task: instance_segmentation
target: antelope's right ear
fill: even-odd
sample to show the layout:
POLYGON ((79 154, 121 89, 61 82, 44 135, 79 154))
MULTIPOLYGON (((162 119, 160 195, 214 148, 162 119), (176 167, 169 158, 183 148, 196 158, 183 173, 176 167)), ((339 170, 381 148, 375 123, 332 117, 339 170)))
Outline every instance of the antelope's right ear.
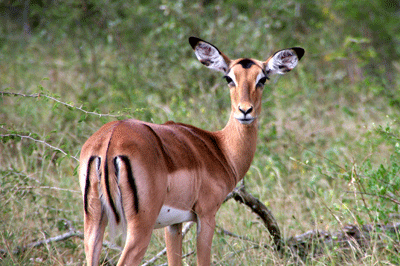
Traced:
POLYGON ((218 48, 211 44, 196 37, 190 37, 189 42, 192 47, 193 48, 197 58, 200 62, 209 68, 226 73, 229 68, 230 60, 227 56, 220 52, 218 48))
POLYGON ((297 47, 292 48, 284 49, 277 52, 272 56, 264 62, 265 70, 268 76, 275 74, 284 74, 290 71, 297 66, 298 62, 303 56, 305 52, 303 48, 297 47))

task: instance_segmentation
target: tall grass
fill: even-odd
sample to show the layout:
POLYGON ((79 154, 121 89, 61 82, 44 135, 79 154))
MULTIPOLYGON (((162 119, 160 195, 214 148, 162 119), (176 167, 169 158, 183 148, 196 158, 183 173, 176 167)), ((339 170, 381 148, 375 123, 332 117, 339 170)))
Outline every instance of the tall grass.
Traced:
MULTIPOLYGON (((78 237, 23 250, 17 249, 32 242, 63 234, 72 229, 83 230, 82 203, 76 170, 80 148, 87 138, 106 122, 131 117, 157 123, 169 120, 191 124, 209 130, 220 130, 228 120, 230 102, 228 89, 218 74, 212 73, 197 62, 186 39, 193 32, 200 32, 202 37, 214 43, 229 56, 246 56, 264 59, 274 50, 294 45, 296 40, 305 40, 306 55, 296 70, 283 77, 274 78, 265 88, 257 151, 253 164, 245 178, 247 190, 266 204, 275 216, 285 239, 310 230, 337 231, 347 224, 355 225, 388 223, 398 220, 398 168, 400 134, 398 121, 399 109, 384 92, 385 86, 371 77, 356 81, 330 60, 316 58, 324 51, 310 47, 311 41, 300 38, 294 40, 284 35, 288 43, 275 38, 247 16, 235 20, 232 14, 216 9, 212 12, 221 12, 211 25, 202 20, 203 29, 181 14, 186 9, 178 4, 163 12, 175 12, 176 16, 166 14, 158 28, 139 38, 131 46, 125 41, 122 47, 99 38, 91 43, 81 40, 81 45, 70 35, 47 41, 39 34, 32 35, 28 41, 9 40, 1 45, 0 78, 1 91, 21 93, 38 97, 0 95, 0 185, 0 263, 6 265, 80 265, 84 264, 83 241, 78 237), (230 26, 232 32, 225 35, 215 34, 230 26), (58 102, 39 95, 48 95, 70 106, 58 102), (88 113, 111 114, 116 116, 102 116, 88 113), (181 18, 183 24, 177 24, 176 18, 181 18)), ((217 215, 217 225, 238 235, 246 236, 253 241, 244 240, 217 233, 213 241, 212 261, 216 265, 350 265, 399 264, 399 236, 377 231, 366 246, 351 246, 346 249, 338 246, 321 244, 318 251, 301 259, 289 250, 281 254, 274 251, 268 232, 253 214, 233 201, 227 201, 217 215)), ((145 258, 151 258, 164 247, 162 230, 156 230, 145 258)), ((195 228, 185 238, 184 253, 195 251, 195 228)), ((106 248, 103 255, 104 262, 118 259, 118 252, 106 248)), ((195 265, 195 256, 191 255, 184 260, 187 265, 195 265)), ((167 258, 161 258, 157 263, 165 263, 167 258)))

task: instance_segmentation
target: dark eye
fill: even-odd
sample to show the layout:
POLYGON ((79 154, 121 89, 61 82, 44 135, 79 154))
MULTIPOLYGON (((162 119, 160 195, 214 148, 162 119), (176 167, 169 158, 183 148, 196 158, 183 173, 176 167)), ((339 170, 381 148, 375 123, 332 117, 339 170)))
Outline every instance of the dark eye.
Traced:
POLYGON ((264 86, 265 83, 268 78, 266 77, 261 78, 258 82, 257 85, 258 86, 262 86, 260 87, 264 86))
POLYGON ((229 86, 230 85, 234 85, 234 83, 232 79, 228 76, 224 76, 224 77, 226 80, 229 86))

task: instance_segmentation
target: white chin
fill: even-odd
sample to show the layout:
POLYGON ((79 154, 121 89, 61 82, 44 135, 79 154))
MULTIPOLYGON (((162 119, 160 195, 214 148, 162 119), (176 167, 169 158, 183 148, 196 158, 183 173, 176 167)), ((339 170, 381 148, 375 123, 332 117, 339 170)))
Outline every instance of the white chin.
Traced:
POLYGON ((240 123, 244 125, 249 125, 250 124, 255 120, 253 119, 237 119, 240 123))

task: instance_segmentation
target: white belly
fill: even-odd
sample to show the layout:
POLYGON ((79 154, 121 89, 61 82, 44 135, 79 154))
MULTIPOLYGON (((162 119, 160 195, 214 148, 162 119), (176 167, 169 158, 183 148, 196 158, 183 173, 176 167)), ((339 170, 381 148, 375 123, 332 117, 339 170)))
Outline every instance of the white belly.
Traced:
POLYGON ((196 217, 194 213, 188 210, 183 210, 177 209, 167 206, 163 206, 156 221, 155 228, 161 228, 167 226, 184 222, 192 221, 196 221, 196 217))

